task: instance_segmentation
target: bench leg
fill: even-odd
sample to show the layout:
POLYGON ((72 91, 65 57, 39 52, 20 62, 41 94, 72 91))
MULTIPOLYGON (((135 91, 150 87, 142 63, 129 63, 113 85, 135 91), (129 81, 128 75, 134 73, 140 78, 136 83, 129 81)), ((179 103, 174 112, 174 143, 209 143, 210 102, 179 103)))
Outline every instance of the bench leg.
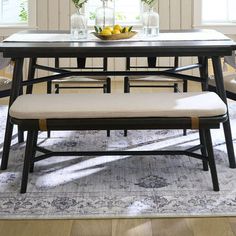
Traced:
MULTIPOLYGON (((199 131, 200 144, 202 145, 201 149, 201 153, 203 156, 207 156, 206 143, 205 135, 203 130, 201 128, 199 131)), ((208 171, 209 170, 208 166, 208 162, 207 161, 203 161, 203 169, 204 171, 208 171)))
POLYGON ((216 167, 215 162, 213 150, 211 137, 210 130, 208 129, 206 129, 204 133, 205 133, 206 142, 206 146, 208 155, 208 159, 210 168, 211 176, 212 177, 213 189, 215 191, 219 191, 219 185, 218 180, 216 167))
POLYGON ((34 152, 34 145, 35 139, 34 139, 36 131, 28 131, 26 146, 25 153, 25 157, 24 161, 22 177, 21 188, 20 193, 26 193, 27 187, 28 178, 29 170, 32 158, 32 156, 34 152))
POLYGON ((34 158, 36 153, 36 149, 38 137, 38 131, 34 133, 33 140, 32 139, 33 145, 33 150, 32 157, 30 165, 30 172, 31 174, 34 170, 34 163, 33 158, 34 158))

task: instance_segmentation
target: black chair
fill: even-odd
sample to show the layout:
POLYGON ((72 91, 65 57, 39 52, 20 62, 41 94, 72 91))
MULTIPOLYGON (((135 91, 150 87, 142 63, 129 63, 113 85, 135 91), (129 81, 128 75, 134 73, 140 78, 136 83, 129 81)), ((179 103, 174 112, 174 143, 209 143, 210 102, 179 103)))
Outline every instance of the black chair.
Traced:
MULTIPOLYGON (((126 76, 124 79, 124 93, 130 93, 130 89, 133 88, 173 88, 174 93, 175 92, 180 92, 179 85, 180 82, 183 86, 182 89, 183 92, 187 92, 188 88, 188 81, 175 78, 171 78, 166 76, 126 76)), ((143 65, 132 65, 131 62, 130 57, 126 57, 126 70, 129 71, 135 69, 158 69, 156 70, 164 69, 164 70, 177 68, 179 65, 179 61, 178 57, 174 57, 174 65, 172 66, 157 66, 157 58, 155 57, 148 57, 147 60, 147 66, 143 65)), ((124 136, 127 136, 127 130, 124 130, 124 136)), ((182 132, 186 135, 186 129, 182 132)))
MULTIPOLYGON (((227 98, 231 99, 235 101, 236 101, 236 72, 225 72, 223 73, 224 79, 224 84, 226 92, 226 94, 227 98)), ((215 83, 214 76, 210 76, 209 78, 208 85, 208 90, 212 91, 217 92, 216 89, 215 83)))
MULTIPOLYGON (((104 93, 111 93, 111 81, 109 77, 99 76, 93 76, 83 77, 73 76, 75 77, 64 78, 51 81, 53 82, 48 82, 48 93, 52 93, 52 85, 54 85, 54 93, 59 93, 61 89, 62 90, 75 89, 102 89, 104 93)), ((75 67, 61 67, 60 64, 60 59, 56 57, 55 62, 55 67, 61 69, 68 69, 73 70, 77 69, 86 70, 98 70, 107 71, 107 58, 103 58, 103 62, 101 66, 91 67, 86 66, 86 58, 76 58, 77 60, 77 66, 75 67)))
MULTIPOLYGON (((111 80, 109 77, 101 76, 90 76, 86 77, 82 76, 73 76, 73 77, 58 79, 48 82, 47 83, 47 93, 49 94, 53 92, 59 94, 60 90, 81 89, 102 89, 103 93, 111 93, 111 80)), ((108 58, 102 58, 102 65, 93 67, 86 66, 86 58, 78 58, 80 57, 76 58, 77 62, 77 66, 73 67, 64 67, 60 66, 60 58, 55 58, 55 68, 61 69, 78 70, 78 69, 88 71, 90 70, 107 71, 108 62, 108 58)), ((110 134, 110 130, 107 130, 107 135, 109 138, 110 134)), ((48 137, 50 137, 50 131, 48 131, 48 137)))
MULTIPOLYGON (((124 80, 124 91, 125 93, 129 93, 131 88, 173 88, 174 92, 176 92, 180 91, 178 84, 180 83, 183 84, 182 92, 187 92, 187 88, 188 84, 187 80, 184 80, 184 81, 180 79, 172 78, 165 76, 126 76, 124 80)), ((126 70, 131 71, 129 70, 136 69, 148 69, 148 68, 160 70, 161 69, 173 69, 178 67, 179 66, 179 62, 178 57, 174 57, 174 65, 172 66, 157 66, 157 58, 155 57, 148 57, 147 60, 147 66, 141 65, 142 66, 132 65, 129 57, 127 57, 126 60, 126 70)))
MULTIPOLYGON (((6 77, 0 77, 0 98, 2 98, 10 96, 10 92, 12 84, 12 83, 11 79, 10 79, 6 77)), ((24 135, 23 131, 19 129, 19 126, 18 128, 18 143, 20 143, 24 142, 24 135)), ((23 91, 21 88, 21 93, 22 95, 23 91)), ((1 67, 0 69, 2 69, 1 67)))

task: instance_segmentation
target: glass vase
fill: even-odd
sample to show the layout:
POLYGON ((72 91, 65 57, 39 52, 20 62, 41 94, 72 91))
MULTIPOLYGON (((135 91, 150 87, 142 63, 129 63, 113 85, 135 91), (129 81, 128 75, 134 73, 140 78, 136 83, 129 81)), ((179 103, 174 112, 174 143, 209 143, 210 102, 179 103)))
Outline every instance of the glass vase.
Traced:
POLYGON ((86 39, 87 37, 87 19, 85 15, 83 14, 78 10, 72 15, 71 16, 71 38, 75 40, 82 39, 86 39))
POLYGON ((149 8, 148 11, 144 12, 143 15, 143 31, 144 35, 145 35, 149 37, 154 37, 159 35, 159 14, 152 9, 154 8, 149 8))
POLYGON ((99 27, 104 28, 107 26, 113 26, 115 22, 115 19, 114 8, 110 7, 108 7, 108 4, 106 0, 103 1, 103 6, 98 8, 97 8, 96 12, 95 25, 99 27))

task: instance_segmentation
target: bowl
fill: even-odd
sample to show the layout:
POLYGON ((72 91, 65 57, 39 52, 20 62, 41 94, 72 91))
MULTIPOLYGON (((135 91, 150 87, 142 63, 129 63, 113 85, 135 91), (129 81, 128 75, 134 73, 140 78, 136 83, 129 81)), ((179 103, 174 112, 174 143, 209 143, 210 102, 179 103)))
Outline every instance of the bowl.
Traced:
POLYGON ((132 37, 138 33, 135 31, 129 31, 131 32, 127 32, 118 34, 106 35, 102 35, 95 32, 92 32, 92 34, 93 34, 98 38, 102 40, 115 40, 128 39, 132 37))

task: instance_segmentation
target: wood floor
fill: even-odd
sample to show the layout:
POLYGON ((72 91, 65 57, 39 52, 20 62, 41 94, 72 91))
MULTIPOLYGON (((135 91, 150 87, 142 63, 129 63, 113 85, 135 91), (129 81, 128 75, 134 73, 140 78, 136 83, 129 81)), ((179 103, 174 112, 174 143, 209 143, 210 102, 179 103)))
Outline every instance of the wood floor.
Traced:
POLYGON ((100 220, 48 220, 8 221, 0 221, 0 235, 3 236, 232 236, 236 235, 236 218, 187 218, 153 219, 122 219, 100 220))
MULTIPOLYGON (((0 236, 232 236, 236 235, 236 217, 224 217, 220 218, 174 218, 152 219, 128 219, 86 220, 0 220, 0 236)), ((114 83, 112 89, 116 92, 122 92, 121 85, 114 83)), ((36 90, 36 92, 45 92, 45 86, 39 86, 36 90)), ((193 84, 193 86, 190 86, 190 90, 198 90, 198 86, 193 84)), ((7 104, 7 100, 0 99, 1 104, 7 104)))

